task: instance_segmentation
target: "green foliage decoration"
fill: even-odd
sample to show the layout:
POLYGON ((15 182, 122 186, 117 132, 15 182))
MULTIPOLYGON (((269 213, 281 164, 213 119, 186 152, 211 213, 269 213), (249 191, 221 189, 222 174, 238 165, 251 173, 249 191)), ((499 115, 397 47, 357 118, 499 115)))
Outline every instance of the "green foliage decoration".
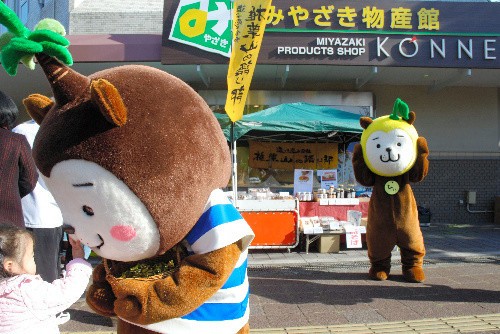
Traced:
POLYGON ((44 19, 39 22, 32 31, 25 27, 14 12, 4 3, 0 1, 0 24, 6 27, 8 31, 0 37, 0 48, 2 65, 8 74, 12 76, 16 75, 19 62, 31 69, 35 68, 34 58, 39 52, 55 58, 67 65, 73 65, 73 60, 68 48, 69 42, 64 36, 66 32, 62 24, 55 20, 51 19, 44 19))
POLYGON ((408 120, 409 118, 409 111, 410 113, 409 107, 404 101, 399 98, 397 98, 394 104, 392 114, 388 117, 391 119, 396 120, 400 120, 398 113, 403 119, 408 120))
POLYGON ((120 278, 149 278, 153 276, 158 275, 169 276, 175 269, 175 265, 173 260, 171 260, 167 263, 161 263, 161 262, 149 264, 150 263, 139 263, 125 271, 121 274, 120 278))

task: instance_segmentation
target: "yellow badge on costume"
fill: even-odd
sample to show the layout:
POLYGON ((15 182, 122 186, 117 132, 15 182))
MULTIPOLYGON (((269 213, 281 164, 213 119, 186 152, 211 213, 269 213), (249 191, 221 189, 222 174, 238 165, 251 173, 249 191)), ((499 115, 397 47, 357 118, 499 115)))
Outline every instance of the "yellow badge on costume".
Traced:
POLYGON ((385 188, 386 193, 390 194, 388 195, 393 195, 397 193, 399 190, 399 184, 395 181, 391 180, 391 181, 386 182, 385 186, 384 190, 385 188))

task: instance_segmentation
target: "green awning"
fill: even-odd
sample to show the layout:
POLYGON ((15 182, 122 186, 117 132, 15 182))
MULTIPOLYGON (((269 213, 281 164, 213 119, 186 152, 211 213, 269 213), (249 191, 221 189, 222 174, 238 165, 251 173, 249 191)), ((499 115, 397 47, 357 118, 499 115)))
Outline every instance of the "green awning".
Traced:
MULTIPOLYGON (((278 105, 261 111, 246 115, 234 124, 234 140, 242 139, 247 140, 255 139, 273 141, 316 141, 318 140, 343 142, 350 141, 350 139, 359 139, 359 136, 363 130, 360 125, 359 120, 362 115, 347 112, 326 106, 322 106, 301 102, 278 105)), ((231 123, 229 117, 225 114, 216 114, 227 141, 230 141, 231 123)))

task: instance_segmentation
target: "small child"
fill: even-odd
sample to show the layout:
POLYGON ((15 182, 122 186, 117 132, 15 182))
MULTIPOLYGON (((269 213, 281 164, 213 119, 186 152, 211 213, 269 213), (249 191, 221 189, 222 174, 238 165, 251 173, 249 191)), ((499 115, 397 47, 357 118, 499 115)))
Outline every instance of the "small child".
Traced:
POLYGON ((36 265, 34 261, 34 240, 31 232, 11 225, 0 225, 0 333, 19 334, 31 333, 46 334, 55 334, 60 333, 56 320, 56 315, 69 307, 81 297, 87 287, 92 270, 91 265, 83 259, 84 253, 81 243, 70 238, 68 238, 73 248, 74 259, 67 264, 66 276, 51 283, 43 281, 39 275, 35 275, 36 271, 36 265))

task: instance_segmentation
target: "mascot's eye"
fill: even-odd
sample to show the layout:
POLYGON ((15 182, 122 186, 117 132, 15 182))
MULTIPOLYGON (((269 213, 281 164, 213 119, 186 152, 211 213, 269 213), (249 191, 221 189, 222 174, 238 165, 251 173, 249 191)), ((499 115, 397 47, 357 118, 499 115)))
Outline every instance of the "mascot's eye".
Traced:
POLYGON ((376 147, 379 148, 382 146, 379 144, 378 143, 376 147))
POLYGON ((397 146, 401 146, 401 143, 397 143, 397 146))
POLYGON ((86 205, 85 204, 82 208, 82 209, 85 213, 86 214, 89 216, 93 216, 94 214, 94 212, 92 208, 86 205))

